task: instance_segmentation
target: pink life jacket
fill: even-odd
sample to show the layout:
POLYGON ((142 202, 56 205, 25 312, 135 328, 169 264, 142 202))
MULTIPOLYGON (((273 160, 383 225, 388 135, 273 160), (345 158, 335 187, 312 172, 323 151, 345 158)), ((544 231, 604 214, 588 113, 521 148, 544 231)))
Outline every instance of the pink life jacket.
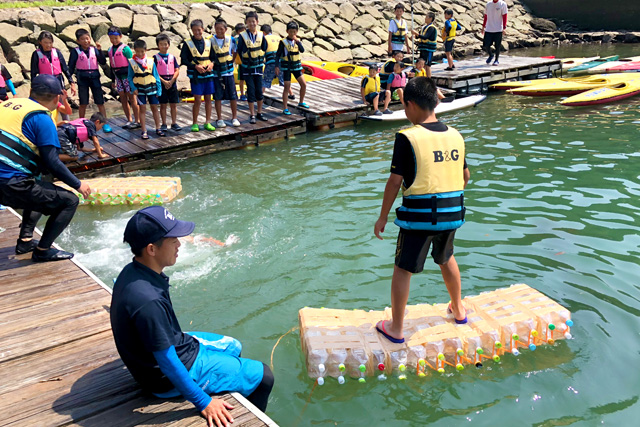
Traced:
POLYGON ((175 60, 173 55, 169 53, 167 58, 167 62, 165 62, 165 59, 159 54, 154 55, 157 61, 156 66, 159 75, 163 77, 163 78, 167 77, 172 78, 175 71, 175 60))
POLYGON ((86 71, 98 71, 98 66, 97 57, 95 52, 95 48, 91 46, 89 49, 89 58, 79 47, 75 48, 78 55, 78 58, 76 64, 76 69, 86 71))
POLYGON ((399 74, 394 74, 394 76, 393 80, 391 84, 391 88, 404 88, 406 85, 406 75, 403 71, 399 74))
POLYGON ((51 51, 51 62, 47 57, 41 50, 39 47, 36 51, 38 58, 38 64, 39 74, 47 74, 57 76, 62 74, 60 62, 57 51, 54 47, 51 51))
POLYGON ((0 65, 0 88, 4 88, 6 87, 6 83, 4 77, 3 77, 1 72, 3 67, 4 66, 0 65))
POLYGON ((76 128, 77 138, 79 143, 83 143, 88 140, 88 130, 84 123, 85 118, 80 118, 70 122, 68 123, 72 125, 76 128))
POLYGON ((122 44, 114 51, 113 45, 108 52, 110 61, 110 65, 112 69, 123 69, 128 67, 128 59, 123 55, 123 50, 126 45, 122 44))

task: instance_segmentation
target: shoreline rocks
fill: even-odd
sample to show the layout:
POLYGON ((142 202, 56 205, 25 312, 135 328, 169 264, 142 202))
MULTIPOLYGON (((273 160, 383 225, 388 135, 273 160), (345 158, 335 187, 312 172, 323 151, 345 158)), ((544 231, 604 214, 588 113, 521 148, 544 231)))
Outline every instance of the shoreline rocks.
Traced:
MULTIPOLYGON (((286 23, 294 19, 300 26, 299 35, 307 49, 303 58, 339 62, 350 61, 381 60, 387 57, 388 20, 393 17, 393 8, 399 0, 308 0, 290 1, 277 0, 224 3, 161 3, 153 5, 129 5, 125 3, 113 3, 109 5, 4 9, 0 21, 0 45, 9 67, 20 95, 27 95, 29 86, 28 73, 30 54, 34 49, 39 31, 50 30, 56 37, 54 45, 66 55, 69 49, 76 47, 74 31, 78 28, 87 28, 105 51, 109 45, 106 31, 111 24, 123 30, 125 43, 142 37, 149 46, 151 54, 156 53, 155 36, 162 31, 168 34, 172 42, 170 51, 177 55, 180 42, 189 36, 189 21, 202 18, 207 32, 212 32, 213 23, 221 16, 229 25, 228 35, 236 23, 244 21, 244 13, 253 10, 259 13, 260 24, 269 23, 275 35, 286 36, 286 23)), ((506 0, 509 7, 509 22, 502 45, 503 50, 552 44, 588 43, 640 43, 640 32, 613 31, 581 32, 556 20, 537 18, 518 0, 506 0)), ((436 12, 436 24, 439 29, 443 24, 443 13, 446 8, 454 8, 455 16, 465 30, 457 38, 453 54, 458 57, 481 54, 482 45, 481 25, 486 0, 433 0, 414 3, 414 24, 416 28, 423 25, 427 11, 436 12)), ((410 3, 401 1, 406 7, 404 18, 411 25, 410 3)), ((188 87, 188 81, 182 67, 179 88, 188 87)), ((439 42, 439 49, 435 56, 436 61, 444 56, 439 42)), ((105 82, 105 92, 110 93, 110 85, 105 82)))

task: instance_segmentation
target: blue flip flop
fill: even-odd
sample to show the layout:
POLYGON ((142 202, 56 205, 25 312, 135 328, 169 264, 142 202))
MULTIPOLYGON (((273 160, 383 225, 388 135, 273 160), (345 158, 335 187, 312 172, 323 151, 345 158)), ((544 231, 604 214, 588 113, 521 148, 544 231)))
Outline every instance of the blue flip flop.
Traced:
POLYGON ((289 109, 285 109, 284 111, 283 109, 283 114, 286 115, 291 115, 291 111, 290 113, 289 109))
POLYGON ((402 338, 398 339, 393 337, 386 333, 386 330, 384 324, 384 319, 381 324, 383 328, 379 328, 377 324, 376 326, 376 330, 380 333, 386 338, 393 343, 400 344, 404 343, 406 339, 402 338))
MULTIPOLYGON (((465 310, 465 317, 463 320, 459 320, 454 317, 454 320, 456 324, 464 324, 468 323, 468 319, 466 315, 466 308, 465 310)), ((447 311, 450 314, 452 314, 451 305, 449 304, 447 311)))
POLYGON ((301 102, 297 104, 299 105, 298 106, 303 108, 307 108, 308 110, 309 106, 306 102, 301 102))

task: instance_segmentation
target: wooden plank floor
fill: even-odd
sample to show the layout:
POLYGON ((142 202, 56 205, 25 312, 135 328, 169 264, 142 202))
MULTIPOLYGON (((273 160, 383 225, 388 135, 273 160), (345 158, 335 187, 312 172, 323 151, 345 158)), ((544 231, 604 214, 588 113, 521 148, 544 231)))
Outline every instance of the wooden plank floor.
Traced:
MULTIPOLYGON (((200 120, 201 128, 200 132, 190 132, 192 121, 192 104, 182 103, 178 105, 177 122, 183 129, 178 132, 168 130, 165 137, 160 137, 155 134, 155 125, 149 107, 146 113, 147 128, 150 139, 141 140, 141 130, 128 130, 121 128, 127 121, 121 116, 109 118, 109 123, 113 129, 112 133, 99 132, 100 144, 108 158, 100 159, 93 153, 85 153, 78 161, 66 163, 70 170, 80 177, 90 177, 147 168, 184 156, 190 157, 260 143, 264 141, 286 138, 306 131, 305 117, 298 115, 284 116, 275 108, 265 107, 264 112, 269 120, 250 124, 248 106, 245 102, 238 102, 238 118, 242 125, 238 127, 231 126, 231 112, 228 104, 223 103, 223 118, 227 123, 227 127, 211 132, 201 129, 205 119, 204 106, 201 107, 200 120)), ((86 147, 93 148, 92 143, 86 142, 86 147)), ((214 108, 212 117, 217 118, 214 108)))
MULTIPOLYGON (((0 379, 0 424, 4 426, 62 426, 72 425, 93 426, 202 426, 206 424, 191 403, 179 399, 162 400, 146 394, 140 390, 118 356, 113 339, 109 321, 110 289, 78 264, 71 261, 37 264, 30 261, 30 254, 18 256, 14 254, 20 219, 11 210, 1 210, 0 215, 0 379)), ((236 407, 231 412, 235 420, 234 426, 275 426, 276 424, 237 393, 219 396, 236 407)))
POLYGON ((552 73, 561 68, 561 60, 553 58, 527 57, 520 57, 501 55, 499 59, 500 64, 496 66, 486 64, 486 56, 460 60, 454 63, 456 68, 452 71, 445 71, 447 64, 439 63, 432 66, 432 77, 438 86, 456 90, 462 92, 467 92, 471 90, 484 90, 487 85, 518 78, 525 79, 542 74, 552 73))

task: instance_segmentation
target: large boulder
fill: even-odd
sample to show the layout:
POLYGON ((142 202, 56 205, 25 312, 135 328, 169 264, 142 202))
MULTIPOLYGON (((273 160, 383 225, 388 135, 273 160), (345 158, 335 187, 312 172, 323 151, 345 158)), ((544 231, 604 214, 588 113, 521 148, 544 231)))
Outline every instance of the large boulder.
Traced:
POLYGON ((371 31, 367 31, 364 35, 364 36, 368 41, 369 43, 374 45, 378 45, 382 43, 382 41, 378 35, 371 31))
POLYGON ((347 49, 351 47, 351 43, 349 41, 339 38, 334 38, 329 40, 330 43, 334 45, 337 49, 347 49))
POLYGON ((375 26, 377 22, 373 16, 369 14, 360 15, 351 21, 352 28, 357 30, 359 29, 364 30, 369 29, 375 26))
POLYGON ((361 47, 359 47, 351 50, 352 57, 355 59, 363 60, 364 59, 368 59, 371 57, 371 53, 367 50, 361 47))
POLYGON ((273 5, 273 6, 277 13, 277 15, 283 15, 291 18, 294 17, 298 16, 298 13, 286 2, 278 2, 273 5))
POLYGON ((136 39, 139 40, 143 40, 146 44, 148 50, 155 49, 157 50, 158 46, 157 45, 155 36, 143 36, 136 39))
POLYGON ((103 23, 96 27, 92 34, 93 39, 96 40, 100 40, 103 36, 108 35, 108 30, 110 27, 107 23, 103 23))
POLYGON ((272 25, 274 21, 273 17, 271 14, 265 13, 258 13, 258 16, 260 25, 266 24, 268 25, 272 25))
POLYGON ((340 11, 338 4, 335 3, 330 1, 322 1, 322 7, 326 10, 328 14, 336 16, 339 15, 340 11))
POLYGON ((147 15, 159 15, 159 12, 153 6, 147 5, 133 5, 129 8, 134 12, 134 15, 142 14, 147 15))
MULTIPOLYGON (((220 7, 220 17, 225 20, 232 29, 236 24, 245 22, 245 15, 237 10, 236 8, 226 7, 220 7)), ((258 19, 259 25, 261 24, 258 19)))
POLYGON ((532 27, 537 30, 544 32, 553 32, 557 30, 557 27, 555 23, 549 20, 541 18, 533 18, 530 23, 531 27, 532 27))
POLYGON ((318 38, 315 41, 314 39, 315 46, 318 46, 326 50, 333 51, 335 50, 334 46, 329 42, 325 40, 318 38))
POLYGON ((319 26, 315 31, 316 36, 322 38, 332 38, 336 35, 333 31, 328 28, 324 26, 319 26))
POLYGON ((271 3, 267 2, 260 2, 258 3, 254 3, 253 6, 257 12, 266 13, 272 15, 278 14, 276 10, 271 3))
POLYGON ((7 23, 0 22, 0 42, 2 47, 5 51, 9 50, 9 46, 14 46, 27 40, 32 31, 25 28, 18 27, 7 23))
MULTIPOLYGON (((112 45, 110 41, 109 37, 107 34, 103 34, 99 39, 96 39, 96 43, 100 45, 104 54, 106 55, 107 51, 112 45)), ((123 35, 121 41, 123 43, 126 45, 131 41, 127 35, 123 35)), ((108 62, 108 57, 107 60, 108 62)))
POLYGON ((89 25, 85 24, 75 24, 67 27, 58 35, 63 41, 67 42, 71 42, 76 43, 76 37, 75 32, 79 29, 86 29, 90 33, 91 33, 89 25))
POLYGON ((351 31, 351 32, 345 35, 340 36, 340 37, 349 42, 351 46, 360 46, 365 44, 369 44, 369 42, 366 37, 365 37, 360 33, 357 31, 351 31))
POLYGON ((334 18, 334 19, 336 23, 341 29, 340 33, 347 33, 351 31, 351 23, 344 20, 345 19, 337 18, 338 17, 334 18))
POLYGON ((379 37, 382 41, 387 42, 389 36, 388 31, 388 27, 383 28, 379 26, 375 26, 370 30, 374 33, 379 37))
POLYGON ((17 87, 24 83, 25 79, 23 75, 22 70, 20 65, 16 63, 3 63, 4 67, 8 70, 12 77, 11 80, 15 87, 17 87))
POLYGON ((102 16, 93 16, 95 17, 91 17, 81 18, 81 19, 79 23, 86 23, 91 29, 91 31, 95 31, 96 28, 102 24, 106 24, 107 26, 111 26, 111 22, 106 17, 102 16))
POLYGON ((274 22, 272 26, 272 33, 280 37, 284 37, 287 36, 286 27, 285 23, 279 22, 274 22))
POLYGON ((388 55, 387 50, 385 45, 378 46, 374 45, 366 45, 362 46, 362 48, 368 51, 372 56, 379 57, 386 56, 388 55))
POLYGON ((324 17, 327 13, 320 3, 316 2, 310 3, 304 3, 300 2, 296 8, 296 9, 300 15, 308 15, 320 19, 324 17))
POLYGON ((172 31, 174 32, 184 40, 189 39, 191 35, 189 29, 186 24, 182 23, 176 23, 171 26, 172 31))
POLYGON ((301 15, 294 18, 294 19, 299 25, 302 28, 313 31, 317 28, 319 24, 316 18, 309 15, 301 15))
POLYGON ((57 27, 57 31, 61 31, 67 26, 72 24, 76 24, 82 16, 82 12, 75 10, 64 9, 53 11, 53 16, 55 20, 57 27))
POLYGON ((160 33, 160 29, 158 17, 157 15, 136 14, 133 19, 133 26, 131 34, 131 39, 136 39, 143 36, 148 36, 152 35, 154 36, 160 33))
POLYGON ((52 15, 36 9, 27 9, 19 12, 19 19, 22 27, 28 28, 33 31, 36 26, 42 30, 46 30, 52 32, 56 32, 56 23, 52 15))
POLYGON ((326 17, 320 22, 320 26, 328 29, 334 34, 342 34, 343 30, 342 26, 337 23, 336 20, 330 17, 326 17))
POLYGON ((156 9, 160 15, 163 21, 170 24, 181 22, 184 20, 184 16, 172 9, 158 5, 156 5, 156 9))
POLYGON ((359 15, 358 11, 354 5, 348 2, 343 2, 339 7, 339 16, 343 19, 349 22, 353 21, 355 17, 359 15))
POLYGON ((31 68, 30 62, 32 55, 35 50, 35 45, 28 43, 22 43, 11 48, 8 59, 13 62, 17 62, 25 72, 29 72, 31 68))
POLYGON ((345 62, 350 61, 353 59, 352 54, 350 49, 340 49, 330 53, 330 58, 325 60, 332 62, 345 62))
MULTIPOLYGON (((187 16, 189 12, 189 8, 187 5, 178 3, 170 3, 165 6, 173 10, 182 16, 185 17, 187 16)), ((162 7, 158 5, 157 5, 157 7, 162 7)))
POLYGON ((131 10, 120 7, 107 10, 107 15, 111 21, 114 26, 119 27, 123 33, 128 33, 133 21, 133 13, 131 10))

